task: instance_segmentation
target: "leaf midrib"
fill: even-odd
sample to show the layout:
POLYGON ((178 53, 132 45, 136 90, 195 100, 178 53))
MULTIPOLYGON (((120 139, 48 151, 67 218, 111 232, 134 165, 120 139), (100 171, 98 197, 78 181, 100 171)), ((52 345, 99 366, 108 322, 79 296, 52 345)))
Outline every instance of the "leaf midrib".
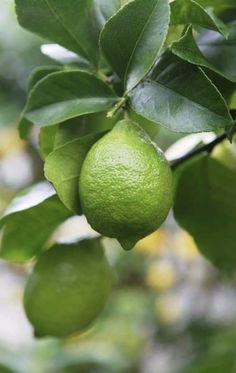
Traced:
POLYGON ((154 13, 154 12, 159 4, 159 0, 158 0, 156 4, 155 3, 152 11, 150 15, 145 23, 143 28, 136 42, 133 50, 130 56, 125 73, 124 80, 127 81, 127 78, 130 65, 131 65, 132 59, 136 51, 138 45, 144 33, 144 32, 149 24, 154 13))
POLYGON ((76 37, 67 27, 64 23, 60 16, 57 13, 53 7, 50 3, 50 0, 44 0, 46 4, 51 12, 55 17, 57 20, 65 30, 71 37, 76 43, 81 50, 82 50, 88 61, 89 61, 89 57, 87 51, 85 50, 84 49, 78 41, 76 37))
MULTIPOLYGON (((178 95, 182 97, 191 103, 195 106, 206 109, 209 112, 214 113, 217 117, 222 118, 225 120, 226 120, 228 119, 223 116, 221 115, 216 113, 208 108, 196 102, 189 99, 189 98, 182 94, 174 90, 159 82, 154 81, 152 80, 147 81, 156 85, 159 85, 163 87, 167 90, 171 91, 178 95)), ((230 119, 227 120, 229 120, 230 122, 230 119)))
POLYGON ((44 110, 48 108, 52 107, 59 104, 67 104, 69 103, 74 104, 78 102, 79 101, 84 101, 89 102, 89 101, 93 102, 93 101, 97 100, 97 102, 101 101, 106 100, 112 103, 113 101, 115 104, 116 100, 115 97, 103 96, 98 96, 94 97, 84 97, 82 98, 80 97, 72 99, 64 100, 61 101, 59 100, 55 102, 50 104, 46 104, 37 108, 33 108, 26 112, 26 115, 38 111, 44 110))

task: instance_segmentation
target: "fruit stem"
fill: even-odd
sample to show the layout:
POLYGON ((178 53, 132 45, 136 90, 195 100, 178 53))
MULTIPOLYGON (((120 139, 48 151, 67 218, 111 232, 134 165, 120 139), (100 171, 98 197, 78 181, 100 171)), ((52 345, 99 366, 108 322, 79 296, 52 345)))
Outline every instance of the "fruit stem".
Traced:
POLYGON ((121 98, 117 103, 107 114, 107 118, 112 118, 117 112, 120 108, 124 107, 125 104, 127 100, 127 96, 125 96, 121 98))
POLYGON ((211 153, 215 147, 215 146, 219 144, 227 138, 227 134, 225 133, 217 137, 213 141, 198 148, 191 151, 182 157, 179 158, 172 162, 171 166, 172 170, 175 170, 178 166, 182 164, 188 160, 199 154, 203 152, 211 153))

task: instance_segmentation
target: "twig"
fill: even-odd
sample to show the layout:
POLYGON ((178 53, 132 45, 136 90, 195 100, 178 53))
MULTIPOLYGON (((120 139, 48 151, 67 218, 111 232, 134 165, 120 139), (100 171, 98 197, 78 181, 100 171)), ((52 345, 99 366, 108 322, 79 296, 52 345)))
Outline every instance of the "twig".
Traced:
POLYGON ((126 100, 127 102, 127 97, 125 96, 121 98, 118 102, 107 114, 107 118, 111 118, 116 114, 118 110, 125 106, 126 100))
POLYGON ((222 142, 223 141, 227 138, 227 134, 225 133, 224 133, 211 142, 200 147, 191 151, 182 157, 174 161, 173 162, 171 165, 172 170, 175 170, 178 166, 182 164, 186 161, 203 152, 211 153, 215 146, 222 142))

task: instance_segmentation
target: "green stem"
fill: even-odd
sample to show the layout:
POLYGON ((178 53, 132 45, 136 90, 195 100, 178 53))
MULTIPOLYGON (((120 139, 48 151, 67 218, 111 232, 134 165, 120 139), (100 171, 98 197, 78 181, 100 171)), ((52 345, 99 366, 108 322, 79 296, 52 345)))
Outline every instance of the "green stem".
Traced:
POLYGON ((110 118, 112 118, 117 112, 117 111, 123 107, 124 107, 125 104, 127 100, 127 97, 125 96, 121 98, 119 102, 118 100, 118 103, 107 113, 107 117, 110 118))

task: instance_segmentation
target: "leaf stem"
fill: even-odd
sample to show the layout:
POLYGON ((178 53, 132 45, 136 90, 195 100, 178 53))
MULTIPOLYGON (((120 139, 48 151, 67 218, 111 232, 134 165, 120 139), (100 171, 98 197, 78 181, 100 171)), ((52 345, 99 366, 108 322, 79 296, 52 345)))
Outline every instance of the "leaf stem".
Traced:
POLYGON ((125 97, 122 97, 119 101, 107 114, 107 118, 112 118, 117 112, 120 108, 124 107, 125 104, 127 100, 127 96, 123 96, 125 97))
POLYGON ((188 160, 199 154, 203 152, 211 153, 215 146, 222 142, 223 141, 227 138, 227 134, 225 133, 217 137, 213 141, 198 148, 191 151, 182 157, 172 162, 171 166, 172 170, 175 170, 178 166, 182 164, 188 160))

